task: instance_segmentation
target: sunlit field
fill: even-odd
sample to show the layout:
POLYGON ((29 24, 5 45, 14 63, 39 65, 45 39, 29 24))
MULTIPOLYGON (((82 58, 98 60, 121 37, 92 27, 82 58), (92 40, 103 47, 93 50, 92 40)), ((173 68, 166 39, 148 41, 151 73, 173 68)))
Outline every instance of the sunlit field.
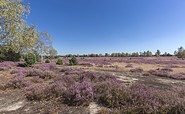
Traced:
POLYGON ((83 0, 0 0, 0 114, 185 114, 185 47, 185 10, 185 1, 181 0, 83 0))
POLYGON ((78 64, 74 66, 69 65, 69 60, 72 58, 62 57, 63 65, 56 65, 57 59, 51 59, 49 63, 38 63, 30 67, 25 67, 22 62, 13 62, 7 61, 0 63, 1 72, 0 79, 1 85, 0 102, 7 102, 0 105, 1 112, 18 113, 67 113, 96 113, 100 114, 117 113, 184 113, 185 100, 184 95, 185 91, 184 87, 185 81, 185 72, 184 60, 173 57, 97 57, 77 57, 78 64))

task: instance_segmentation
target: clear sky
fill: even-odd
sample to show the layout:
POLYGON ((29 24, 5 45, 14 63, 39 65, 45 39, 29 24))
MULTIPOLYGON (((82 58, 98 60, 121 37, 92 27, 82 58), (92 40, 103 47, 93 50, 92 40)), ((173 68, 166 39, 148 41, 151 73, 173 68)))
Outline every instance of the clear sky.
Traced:
POLYGON ((27 20, 28 24, 36 24, 40 31, 48 31, 51 35, 53 39, 53 46, 57 49, 58 53, 63 55, 71 53, 74 54, 103 53, 122 52, 139 52, 147 50, 154 52, 159 49, 163 52, 167 51, 168 52, 173 53, 178 47, 183 46, 185 47, 185 0, 27 0, 30 4, 31 12, 27 20))

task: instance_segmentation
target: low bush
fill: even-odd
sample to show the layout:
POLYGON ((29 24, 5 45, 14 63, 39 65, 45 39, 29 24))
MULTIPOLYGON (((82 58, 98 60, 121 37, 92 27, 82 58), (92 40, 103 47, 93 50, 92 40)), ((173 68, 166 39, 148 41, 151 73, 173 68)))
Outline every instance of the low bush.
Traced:
POLYGON ((127 68, 133 68, 133 65, 132 64, 128 64, 124 67, 127 68))
POLYGON ((63 65, 63 63, 62 59, 59 58, 56 63, 58 65, 63 65))
POLYGON ((46 58, 45 63, 50 63, 50 61, 51 60, 47 59, 46 58))
POLYGON ((31 69, 33 70, 29 70, 28 74, 27 72, 27 77, 37 77, 37 76, 43 79, 50 79, 55 77, 58 75, 56 73, 50 70, 46 70, 36 69, 31 69))
POLYGON ((172 75, 168 76, 174 79, 176 79, 185 80, 185 73, 178 73, 174 74, 170 74, 172 75))
POLYGON ((142 73, 144 70, 141 68, 133 68, 135 69, 130 69, 130 72, 135 73, 142 73))
POLYGON ((127 95, 128 97, 128 94, 126 92, 126 88, 122 85, 119 83, 112 81, 103 81, 105 82, 100 82, 98 83, 94 86, 95 98, 99 104, 100 104, 104 106, 111 108, 120 107, 125 104, 125 99, 127 95))
POLYGON ((36 57, 33 53, 29 53, 26 55, 25 62, 26 62, 25 65, 29 67, 36 63, 36 57))
POLYGON ((16 62, 20 60, 21 56, 19 52, 16 52, 12 49, 8 49, 7 51, 6 46, 0 46, 0 59, 1 63, 3 61, 12 61, 16 62))
POLYGON ((25 95, 28 100, 38 100, 39 101, 43 99, 47 98, 48 93, 47 93, 44 85, 42 84, 34 84, 36 85, 31 85, 31 86, 26 88, 25 91, 25 95))
POLYGON ((76 82, 69 87, 66 92, 65 92, 63 96, 64 98, 64 103, 68 104, 69 105, 89 105, 89 104, 93 99, 94 94, 93 93, 92 84, 90 80, 86 78, 87 79, 85 79, 81 82, 82 83, 76 82))
POLYGON ((75 56, 73 56, 69 61, 69 65, 77 65, 78 64, 77 60, 75 56))
POLYGON ((17 89, 15 88, 21 89, 27 87, 31 85, 31 83, 26 80, 22 77, 15 77, 13 78, 8 81, 8 82, 3 85, 4 90, 5 89, 10 88, 17 89))

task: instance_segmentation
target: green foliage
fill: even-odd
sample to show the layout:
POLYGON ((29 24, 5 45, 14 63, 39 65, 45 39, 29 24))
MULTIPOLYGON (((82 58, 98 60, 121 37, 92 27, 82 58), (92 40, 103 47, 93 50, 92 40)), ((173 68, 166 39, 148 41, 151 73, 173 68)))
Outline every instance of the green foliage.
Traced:
MULTIPOLYGON (((36 56, 37 61, 39 61, 40 57, 40 56, 37 55, 48 55, 50 50, 52 55, 56 54, 56 49, 55 51, 52 47, 52 43, 50 39, 50 35, 46 32, 40 32, 37 30, 35 25, 30 25, 32 26, 27 25, 26 22, 25 17, 28 16, 29 12, 29 6, 26 4, 25 4, 24 0, 1 0, 0 3, 0 45, 3 46, 7 46, 7 49, 5 50, 12 49, 10 50, 14 52, 10 52, 8 53, 18 52, 22 54, 26 54, 30 52, 33 52, 36 56), (37 54, 34 53, 36 50, 37 54)), ((10 58, 14 60, 15 58, 10 58)), ((14 57, 16 56, 11 56, 14 57)), ((18 56, 15 57, 17 58, 18 56)))
POLYGON ((52 47, 49 51, 49 55, 51 59, 52 57, 52 59, 57 55, 57 51, 52 47))
POLYGON ((26 64, 25 62, 26 66, 30 67, 32 65, 36 63, 36 56, 32 53, 28 53, 26 56, 25 60, 26 64))
POLYGON ((183 47, 181 45, 180 49, 179 47, 177 53, 176 51, 176 56, 179 58, 185 58, 185 51, 183 47))
POLYGON ((58 65, 63 65, 63 63, 62 59, 59 58, 56 63, 58 65))
POLYGON ((46 59, 45 63, 50 63, 50 60, 48 59, 46 59))
POLYGON ((8 49, 5 48, 7 47, 1 46, 0 49, 0 61, 14 61, 15 62, 20 60, 21 56, 19 52, 16 52, 10 48, 8 49))
POLYGON ((154 54, 157 56, 160 56, 161 54, 160 50, 156 50, 158 51, 154 54))
POLYGON ((73 56, 69 61, 69 65, 77 65, 78 64, 77 60, 75 56, 73 56))
POLYGON ((0 5, 0 22, 1 20, 0 27, 0 32, 1 30, 0 36, 0 40, 1 44, 11 46, 7 48, 11 48, 17 51, 19 50, 21 46, 21 42, 23 30, 26 24, 24 18, 29 13, 29 9, 23 2, 23 0, 1 0, 0 5))

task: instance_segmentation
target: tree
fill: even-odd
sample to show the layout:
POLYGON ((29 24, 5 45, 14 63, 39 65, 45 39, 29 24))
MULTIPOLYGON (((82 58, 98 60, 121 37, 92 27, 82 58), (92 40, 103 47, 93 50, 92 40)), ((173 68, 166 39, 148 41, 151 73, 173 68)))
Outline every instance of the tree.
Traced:
POLYGON ((154 54, 157 56, 160 56, 161 54, 160 50, 156 50, 158 51, 154 54))
POLYGON ((185 51, 183 47, 181 45, 181 47, 177 49, 179 50, 175 53, 178 53, 175 55, 179 58, 185 58, 185 51))
POLYGON ((49 55, 52 59, 53 58, 57 55, 57 51, 52 47, 49 51, 49 55))
POLYGON ((151 57, 152 56, 152 52, 148 51, 147 50, 146 55, 147 57, 151 57))
POLYGON ((75 56, 73 56, 69 61, 69 65, 77 65, 78 64, 77 60, 75 56))
POLYGON ((32 53, 35 52, 40 55, 47 55, 49 54, 49 50, 53 50, 52 46, 51 37, 47 32, 40 32, 36 30, 36 26, 34 25, 29 26, 26 24, 25 17, 28 16, 29 12, 29 6, 25 4, 24 0, 1 0, 0 5, 0 46, 5 46, 6 48, 6 50, 11 50, 17 53, 24 54, 32 53))
POLYGON ((19 51, 22 43, 21 38, 22 40, 22 34, 25 32, 23 32, 26 25, 25 22, 24 17, 28 15, 29 14, 29 10, 28 6, 26 6, 23 2, 23 0, 1 0, 0 5, 0 44, 2 45, 6 45, 8 50, 10 48, 16 51, 19 51))

